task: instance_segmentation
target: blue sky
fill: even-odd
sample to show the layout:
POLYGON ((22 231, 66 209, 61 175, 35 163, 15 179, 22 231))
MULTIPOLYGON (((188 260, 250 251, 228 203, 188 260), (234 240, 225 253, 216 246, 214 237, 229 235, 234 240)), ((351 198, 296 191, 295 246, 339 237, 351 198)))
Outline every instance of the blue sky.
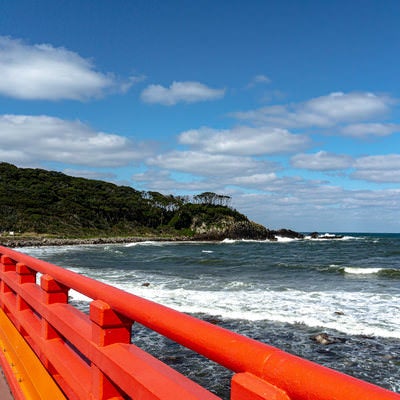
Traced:
POLYGON ((400 1, 197 1, 20 1, 0 0, 0 160, 24 167, 37 167, 131 186, 139 190, 154 190, 169 194, 196 194, 209 191, 232 196, 234 207, 256 221, 274 229, 284 227, 302 231, 365 231, 400 232, 400 124, 399 113, 400 1))

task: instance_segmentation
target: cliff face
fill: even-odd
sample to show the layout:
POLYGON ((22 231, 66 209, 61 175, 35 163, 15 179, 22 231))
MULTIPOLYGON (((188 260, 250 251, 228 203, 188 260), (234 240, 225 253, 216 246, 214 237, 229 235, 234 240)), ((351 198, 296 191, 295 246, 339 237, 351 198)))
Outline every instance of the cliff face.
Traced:
POLYGON ((195 220, 192 224, 191 228, 195 233, 196 238, 208 240, 222 240, 226 238, 233 239, 274 240, 275 238, 273 234, 268 229, 261 225, 247 219, 239 220, 227 217, 217 222, 211 222, 207 224, 203 221, 195 220))

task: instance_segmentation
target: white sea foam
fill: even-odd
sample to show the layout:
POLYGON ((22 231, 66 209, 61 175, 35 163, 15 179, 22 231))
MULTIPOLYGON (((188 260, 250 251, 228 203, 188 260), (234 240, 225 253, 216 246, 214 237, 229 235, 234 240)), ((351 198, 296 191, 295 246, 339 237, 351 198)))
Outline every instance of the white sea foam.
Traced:
POLYGON ((358 274, 362 275, 371 274, 376 274, 385 269, 383 268, 365 268, 349 267, 345 267, 344 270, 345 273, 352 274, 358 274))
POLYGON ((125 247, 146 246, 161 246, 166 244, 168 242, 158 241, 140 241, 138 242, 133 242, 125 244, 125 247))
POLYGON ((87 302, 91 302, 89 301, 93 300, 83 294, 74 290, 70 290, 69 293, 69 297, 73 299, 73 300, 87 302))
MULTIPOLYGON (((362 292, 331 291, 325 292, 314 291, 308 292, 297 290, 272 290, 254 285, 249 282, 236 281, 228 283, 222 288, 212 287, 211 283, 201 289, 195 289, 194 281, 188 280, 177 281, 174 277, 167 279, 156 274, 152 275, 137 272, 121 280, 121 274, 111 270, 107 273, 103 269, 102 277, 92 276, 95 278, 129 292, 186 313, 206 313, 232 319, 243 319, 251 321, 266 320, 293 324, 300 323, 312 327, 338 330, 344 333, 354 335, 364 335, 400 338, 400 321, 392 316, 400 314, 400 296, 362 292), (143 286, 143 282, 149 282, 150 285, 143 286)), ((77 300, 84 300, 83 295, 71 293, 72 297, 77 300)))
MULTIPOLYGON (((225 318, 242 319, 254 321, 264 320, 291 323, 299 323, 323 329, 334 329, 349 334, 400 338, 400 320, 394 316, 400 315, 400 293, 393 291, 389 293, 376 293, 365 291, 349 291, 337 289, 330 291, 304 291, 271 286, 267 281, 241 279, 224 281, 212 278, 206 274, 202 275, 197 274, 177 276, 156 271, 122 270, 113 265, 108 268, 75 268, 71 270, 110 284, 121 289, 184 312, 195 313, 207 313, 225 318), (144 282, 151 285, 143 286, 144 282)), ((89 246, 65 246, 55 248, 49 247, 21 249, 38 258, 42 255, 51 255, 55 253, 74 251, 87 251, 89 246)), ((365 268, 345 267, 335 264, 331 264, 334 269, 338 267, 348 274, 376 274, 385 268, 365 268)), ((71 290, 70 294, 73 299, 81 301, 88 301, 87 297, 71 290)), ((224 243, 234 243, 237 241, 229 240, 224 243)), ((200 247, 198 251, 203 251, 204 247, 200 247)), ((155 245, 150 242, 146 245, 155 245)))
POLYGON ((33 257, 39 258, 48 256, 54 254, 60 254, 79 251, 86 252, 88 248, 92 248, 99 245, 66 245, 62 246, 43 246, 27 247, 29 246, 19 248, 15 248, 16 251, 27 254, 33 257))
POLYGON ((237 240, 233 239, 226 238, 222 240, 222 243, 228 244, 232 244, 237 242, 237 240))
POLYGON ((285 243, 297 241, 300 239, 296 238, 290 238, 286 237, 276 236, 277 241, 281 243, 285 243))
POLYGON ((358 237, 345 235, 339 235, 328 233, 324 233, 326 234, 319 235, 319 236, 315 238, 308 235, 307 235, 303 238, 307 240, 319 241, 336 240, 334 241, 341 240, 339 241, 354 240, 359 239, 358 237))

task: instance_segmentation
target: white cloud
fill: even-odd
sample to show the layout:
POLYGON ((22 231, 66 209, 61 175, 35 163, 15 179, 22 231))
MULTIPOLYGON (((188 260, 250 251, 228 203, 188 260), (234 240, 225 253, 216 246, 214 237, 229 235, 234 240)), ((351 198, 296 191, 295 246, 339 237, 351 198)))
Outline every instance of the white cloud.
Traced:
POLYGON ((267 169, 273 168, 271 164, 263 161, 258 161, 250 157, 245 157, 215 154, 210 154, 194 151, 174 151, 169 153, 157 156, 148 160, 149 165, 176 171, 188 173, 198 176, 232 176, 254 174, 259 173, 267 169))
POLYGON ((53 162, 100 167, 112 167, 126 165, 134 161, 139 160, 150 154, 143 144, 136 145, 126 138, 118 135, 94 131, 88 126, 78 121, 68 121, 48 116, 10 115, 0 115, 0 158, 4 161, 19 164, 28 164, 44 162, 53 162))
POLYGON ((260 74, 261 75, 257 75, 253 78, 253 82, 256 83, 264 83, 266 84, 271 83, 271 79, 268 77, 264 75, 260 74))
POLYGON ((351 176, 354 179, 364 180, 365 181, 379 183, 400 183, 400 170, 374 170, 363 170, 354 172, 351 176))
POLYGON ((260 74, 253 77, 253 78, 247 86, 248 89, 261 84, 267 84, 271 83, 271 79, 267 76, 262 74, 260 74))
POLYGON ((57 100, 61 99, 80 100, 101 96, 105 90, 115 88, 118 84, 113 76, 96 71, 92 62, 79 56, 78 54, 61 47, 56 48, 49 44, 41 44, 29 45, 20 40, 0 36, 0 94, 19 99, 38 100, 57 100))
POLYGON ((178 82, 174 81, 169 88, 159 85, 150 85, 145 89, 143 91, 141 95, 142 100, 147 103, 157 103, 169 106, 182 102, 191 103, 203 101, 215 100, 223 97, 225 93, 225 89, 213 89, 201 83, 188 81, 184 82, 178 82))
POLYGON ((292 166, 296 168, 300 168, 309 170, 324 171, 337 170, 346 169, 352 166, 353 159, 349 156, 345 155, 341 155, 329 153, 325 151, 321 151, 311 154, 297 154, 291 158, 291 162, 292 166))
POLYGON ((130 76, 126 82, 122 82, 120 85, 120 89, 122 93, 126 93, 132 86, 145 80, 146 80, 146 76, 142 74, 143 75, 134 75, 130 76))
POLYGON ((400 183, 400 154, 390 154, 388 155, 380 155, 361 157, 355 161, 354 166, 356 170, 351 176, 352 178, 378 183, 400 183))
POLYGON ((292 134, 285 129, 263 127, 257 128, 241 126, 228 130, 218 130, 207 128, 203 128, 196 130, 190 130, 182 133, 179 137, 180 143, 192 146, 206 152, 236 155, 251 155, 274 154, 290 153, 305 148, 310 141, 307 136, 298 134, 292 134))
POLYGON ((265 107, 255 110, 234 113, 233 116, 239 119, 248 120, 257 124, 267 124, 282 127, 293 127, 297 128, 306 127, 331 127, 339 124, 363 121, 367 121, 376 116, 385 114, 390 111, 390 107, 394 104, 394 100, 388 96, 378 95, 371 93, 357 93, 359 92, 347 93, 338 92, 323 96, 301 103, 265 107))
POLYGON ((358 137, 360 138, 370 136, 376 136, 380 137, 384 136, 388 136, 396 132, 400 132, 400 125, 391 123, 360 123, 358 124, 353 124, 346 126, 341 129, 341 133, 346 136, 358 137))
POLYGON ((265 185, 273 182, 277 180, 277 175, 272 172, 270 173, 262 173, 254 174, 246 176, 238 176, 228 179, 227 184, 231 185, 235 185, 248 188, 251 187, 260 188, 265 185))
POLYGON ((400 170, 400 154, 389 154, 387 155, 378 155, 361 157, 357 159, 354 165, 356 169, 374 169, 379 170, 396 169, 400 170))
POLYGON ((134 181, 134 185, 141 185, 145 187, 145 190, 152 190, 168 194, 173 194, 182 195, 182 192, 192 192, 196 193, 206 191, 215 190, 219 190, 221 186, 218 180, 209 177, 206 179, 194 179, 192 175, 184 174, 179 174, 179 177, 173 175, 168 171, 151 168, 146 171, 132 175, 132 180, 134 181))
POLYGON ((347 155, 329 153, 325 151, 320 151, 312 154, 297 154, 291 158, 292 167, 318 171, 326 171, 343 170, 351 168, 355 171, 349 176, 353 179, 363 180, 378 183, 396 183, 400 182, 400 154, 366 156, 355 159, 347 155))
POLYGON ((373 115, 380 115, 388 111, 388 98, 376 95, 372 93, 351 93, 347 94, 340 92, 339 92, 313 99, 307 102, 303 105, 303 109, 317 115, 323 116, 334 122, 339 121, 366 119, 373 115))
POLYGON ((397 231, 400 205, 400 190, 396 189, 374 190, 346 190, 342 188, 323 185, 308 185, 305 180, 299 189, 290 184, 291 191, 279 190, 278 185, 275 192, 251 193, 235 193, 232 205, 253 219, 273 229, 284 227, 302 231, 338 232, 342 231, 355 232, 363 232, 370 231, 372 227, 376 231, 397 231))

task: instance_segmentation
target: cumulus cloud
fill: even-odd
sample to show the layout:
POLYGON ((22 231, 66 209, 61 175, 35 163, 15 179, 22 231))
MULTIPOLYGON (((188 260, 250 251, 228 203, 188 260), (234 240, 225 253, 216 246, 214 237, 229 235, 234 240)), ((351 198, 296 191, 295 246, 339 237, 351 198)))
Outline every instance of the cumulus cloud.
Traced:
POLYGON ((273 170, 274 166, 264 162, 254 162, 249 159, 246 159, 248 169, 243 169, 235 162, 239 162, 243 159, 239 157, 229 158, 225 157, 221 158, 210 157, 204 154, 185 153, 173 152, 175 153, 157 157, 148 162, 149 169, 143 172, 134 174, 132 178, 136 185, 144 185, 147 190, 155 190, 167 193, 176 193, 181 194, 182 190, 196 192, 209 190, 226 193, 231 193, 236 190, 240 192, 244 188, 261 190, 274 188, 282 182, 275 172, 267 172, 273 170), (181 164, 175 168, 170 166, 170 163, 174 163, 181 159, 181 164), (191 160, 196 159, 191 163, 185 162, 187 159, 191 160), (161 169, 158 167, 166 167, 161 169))
POLYGON ((172 151, 172 152, 156 156, 148 160, 149 165, 176 171, 184 172, 193 174, 197 176, 232 176, 254 174, 259 173, 264 170, 274 168, 273 164, 263 161, 259 161, 253 158, 249 157, 236 156, 219 154, 211 154, 195 151, 172 151))
POLYGON ((196 130, 190 130, 182 133, 179 137, 180 143, 192 146, 206 152, 237 155, 253 155, 289 153, 300 150, 306 147, 310 141, 307 136, 299 134, 292 134, 285 129, 265 127, 257 128, 242 126, 226 130, 218 130, 207 128, 203 128, 196 130))
MULTIPOLYGON (((20 40, 0 36, 0 94, 19 99, 38 100, 57 100, 61 99, 80 100, 101 96, 105 90, 114 89, 119 85, 113 75, 96 71, 92 62, 79 56, 78 54, 61 47, 54 47, 50 44, 41 44, 29 45, 20 40)), ((120 90, 127 90, 128 86, 121 84, 120 90)))
POLYGON ((388 136, 396 132, 400 132, 400 125, 391 123, 360 123, 358 124, 353 124, 343 127, 340 132, 346 136, 358 137, 359 138, 370 136, 378 136, 376 137, 388 136))
POLYGON ((258 124, 267 124, 282 127, 304 128, 305 127, 320 127, 325 128, 334 126, 339 124, 363 121, 367 121, 376 116, 389 112, 394 100, 388 96, 357 92, 349 93, 336 92, 328 95, 315 98, 305 102, 286 105, 269 106, 254 110, 234 113, 233 116, 239 119, 246 120, 258 124))
POLYGON ((136 185, 143 185, 146 189, 144 190, 152 190, 168 194, 175 194, 182 195, 182 191, 189 191, 198 192, 214 190, 218 191, 221 187, 221 183, 212 177, 208 177, 207 179, 195 178, 191 175, 183 173, 175 174, 165 170, 160 170, 155 168, 151 168, 143 172, 134 174, 132 178, 136 185))
POLYGON ((277 180, 277 175, 273 172, 269 173, 259 173, 250 175, 238 176, 231 178, 226 182, 230 185, 235 185, 243 187, 251 187, 260 188, 267 184, 271 184, 277 180))
POLYGON ((354 164, 355 172, 351 175, 353 179, 358 179, 378 183, 400 183, 400 154, 390 154, 388 155, 378 155, 361 157, 356 160, 354 164))
POLYGON ((378 170, 397 169, 400 171, 400 154, 389 154, 387 155, 377 155, 361 157, 357 159, 354 166, 359 169, 374 169, 378 170))
POLYGON ((141 159, 150 154, 143 144, 136 145, 128 139, 118 135, 95 131, 88 126, 78 121, 70 121, 48 116, 8 115, 0 115, 0 158, 4 161, 19 164, 28 164, 44 162, 56 162, 97 167, 113 167, 127 165, 133 161, 141 159))
POLYGON ((234 197, 234 206, 256 221, 265 221, 266 226, 275 229, 283 227, 290 227, 302 231, 309 231, 318 230, 322 232, 346 231, 353 232, 361 232, 370 230, 372 226, 381 231, 396 231, 398 224, 397 219, 392 217, 398 212, 400 205, 400 189, 368 190, 347 190, 338 186, 316 185, 309 185, 306 180, 298 187, 291 185, 286 185, 291 191, 284 189, 280 190, 277 183, 275 192, 241 193, 236 193, 234 197))
POLYGON ((142 101, 149 103, 156 103, 169 106, 175 105, 180 102, 191 103, 204 101, 215 100, 223 97, 225 93, 225 89, 213 89, 201 83, 188 81, 182 82, 178 82, 174 81, 168 88, 160 85, 150 85, 146 88, 145 88, 141 94, 142 101))
POLYGON ((353 179, 363 180, 365 181, 379 183, 400 183, 400 170, 361 170, 355 172, 351 175, 353 179))
POLYGON ((322 171, 326 171, 339 170, 346 169, 352 166, 353 161, 352 157, 345 155, 341 155, 325 152, 327 151, 318 151, 320 152, 309 154, 297 154, 291 158, 291 165, 296 168, 300 168, 309 170, 322 171))
POLYGON ((291 158, 291 165, 296 168, 318 171, 330 171, 351 169, 354 171, 350 174, 350 178, 378 183, 396 183, 400 182, 400 154, 378 155, 360 157, 356 159, 347 155, 329 153, 325 151, 321 151, 311 154, 297 154, 291 158))

